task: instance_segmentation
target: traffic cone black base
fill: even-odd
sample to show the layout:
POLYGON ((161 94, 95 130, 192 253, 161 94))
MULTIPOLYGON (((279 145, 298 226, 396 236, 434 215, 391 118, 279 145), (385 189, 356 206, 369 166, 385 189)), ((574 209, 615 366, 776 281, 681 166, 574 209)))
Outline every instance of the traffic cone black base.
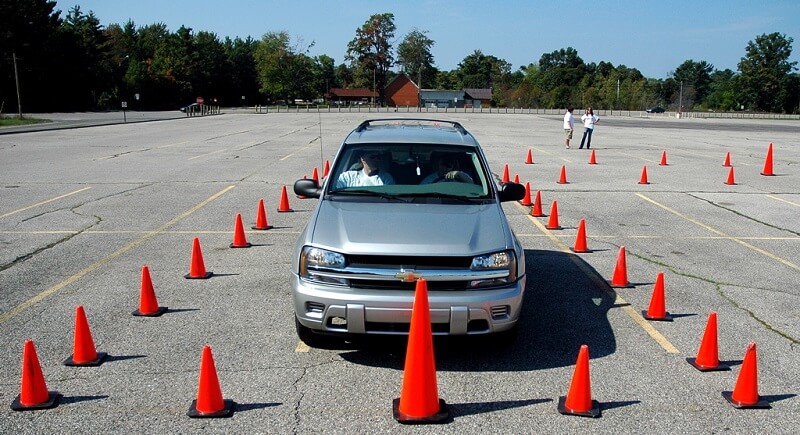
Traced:
POLYGON ((72 356, 71 356, 62 363, 67 366, 76 366, 80 367, 87 366, 98 366, 104 363, 108 356, 108 354, 104 352, 97 352, 97 358, 93 360, 87 362, 77 363, 74 360, 72 356))
POLYGON ((649 315, 647 310, 646 310, 641 311, 641 312, 644 318, 648 320, 655 321, 665 321, 669 322, 673 321, 673 319, 672 315, 668 312, 667 311, 663 317, 653 317, 649 315))
POLYGON ((18 395, 11 405, 11 409, 15 411, 37 410, 53 408, 57 406, 62 396, 59 392, 54 391, 50 391, 48 394, 48 400, 44 402, 33 405, 22 405, 20 401, 20 395, 18 395))
POLYGON ((565 405, 566 400, 566 396, 560 396, 557 408, 559 413, 566 415, 573 415, 586 417, 597 418, 601 416, 601 412, 599 402, 595 400, 591 400, 592 406, 591 410, 584 411, 577 411, 569 409, 565 405))
POLYGON ((191 276, 191 274, 188 274, 184 275, 184 278, 189 279, 206 279, 210 278, 213 274, 214 273, 209 271, 204 274, 205 275, 199 276, 191 276))
POLYGON ((439 399, 439 412, 430 416, 422 417, 414 417, 406 415, 399 411, 399 407, 400 399, 398 398, 393 400, 393 415, 396 421, 402 424, 441 424, 448 423, 451 419, 446 403, 443 399, 439 399))
POLYGON ((197 410, 196 405, 197 400, 193 400, 187 413, 188 416, 192 418, 226 418, 232 416, 235 410, 236 404, 233 400, 226 399, 223 400, 224 406, 220 411, 209 413, 202 413, 197 410))
POLYGON ((721 371, 729 371, 731 370, 729 366, 721 364, 719 364, 715 367, 705 367, 701 366, 696 363, 696 357, 692 357, 690 358, 686 358, 687 362, 698 370, 702 372, 721 371))
POLYGON ((141 313, 138 309, 132 312, 133 317, 134 316, 145 317, 158 317, 162 315, 169 310, 167 309, 169 308, 159 306, 157 311, 150 313, 145 314, 141 313))
POLYGON ((735 408, 740 409, 770 409, 771 407, 770 403, 762 398, 759 398, 758 402, 754 404, 744 404, 740 402, 733 399, 732 397, 733 391, 724 391, 720 394, 735 408))

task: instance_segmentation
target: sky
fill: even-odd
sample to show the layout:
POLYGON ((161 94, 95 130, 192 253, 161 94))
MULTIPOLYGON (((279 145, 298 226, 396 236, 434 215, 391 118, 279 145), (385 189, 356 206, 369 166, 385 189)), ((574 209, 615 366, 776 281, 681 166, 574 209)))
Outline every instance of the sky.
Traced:
POLYGON ((413 30, 425 31, 434 44, 431 49, 435 65, 441 70, 454 70, 464 58, 477 50, 510 63, 513 71, 538 62, 543 54, 569 47, 574 48, 585 63, 607 62, 638 69, 645 77, 666 79, 685 60, 705 61, 718 70, 730 69, 735 72, 748 43, 760 35, 777 32, 793 39, 791 60, 800 63, 800 0, 598 0, 594 1, 490 0, 225 0, 57 0, 56 10, 62 10, 62 19, 76 4, 85 13, 93 12, 103 26, 131 21, 138 27, 163 22, 173 33, 181 26, 215 33, 220 39, 237 37, 260 39, 265 33, 286 31, 298 46, 306 47, 313 43, 308 53, 312 56, 325 55, 332 57, 337 65, 343 63, 348 42, 355 38, 355 32, 374 14, 393 13, 396 26, 394 48, 413 30))

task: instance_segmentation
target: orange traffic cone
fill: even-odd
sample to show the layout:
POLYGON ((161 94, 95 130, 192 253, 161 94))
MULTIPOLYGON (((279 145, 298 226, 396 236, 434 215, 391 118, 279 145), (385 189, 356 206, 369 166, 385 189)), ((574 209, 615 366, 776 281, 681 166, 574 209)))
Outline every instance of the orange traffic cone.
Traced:
POLYGON ((614 288, 629 288, 633 287, 628 280, 627 272, 626 259, 626 251, 625 246, 621 246, 619 250, 617 262, 613 274, 612 279, 610 282, 610 286, 614 288))
POLYGON ((330 164, 329 160, 326 159, 324 165, 323 174, 323 178, 325 178, 329 175, 330 171, 330 164))
POLYGON ((11 410, 18 411, 44 409, 56 407, 61 396, 61 394, 55 391, 48 391, 47 387, 36 351, 35 346, 32 340, 24 340, 20 395, 11 403, 11 410))
POLYGON ((317 167, 314 167, 312 172, 311 179, 315 181, 319 184, 319 177, 317 167))
POLYGON ((419 278, 416 283, 414 303, 413 303, 407 349, 405 360, 402 387, 400 398, 393 400, 393 415, 398 422, 406 424, 441 423, 447 422, 450 418, 446 403, 438 397, 438 392, 428 296, 427 281, 419 278))
POLYGON ((213 273, 205 269, 199 238, 195 237, 193 240, 193 244, 190 268, 189 274, 183 276, 187 279, 206 279, 211 277, 213 273))
POLYGON ((730 167, 731 165, 731 161, 730 152, 726 152, 726 153, 723 165, 725 167, 730 167))
POLYGON ((227 400, 223 399, 210 345, 205 345, 202 350, 198 391, 196 400, 192 401, 187 416, 194 418, 207 418, 228 417, 232 416, 235 409, 235 403, 231 400, 227 400))
POLYGON ((267 213, 266 215, 265 207, 263 199, 260 199, 258 203, 258 209, 257 211, 256 224, 250 228, 252 229, 259 230, 268 230, 274 227, 268 224, 267 213))
POLYGON ((509 170, 508 164, 505 164, 504 167, 501 182, 503 183, 507 183, 510 181, 509 170))
POLYGON ((519 174, 515 174, 514 179, 514 183, 519 184, 520 184, 520 179, 519 174))
POLYGON ((659 271, 656 281, 648 310, 642 311, 643 317, 649 320, 662 321, 672 321, 673 319, 671 315, 666 311, 665 306, 664 277, 664 273, 659 271))
POLYGON ((551 207, 550 217, 546 228, 552 230, 560 230, 563 228, 559 225, 558 210, 557 201, 553 200, 551 207))
POLYGON ((770 142, 764 165, 761 175, 768 176, 774 176, 773 169, 773 144, 770 142))
POLYGON ((525 195, 521 201, 520 204, 524 206, 529 206, 533 203, 531 203, 531 198, 530 183, 526 181, 525 190, 525 195))
POLYGON ((766 409, 771 408, 770 403, 760 397, 758 392, 756 343, 750 342, 747 347, 744 359, 733 391, 722 391, 722 396, 733 406, 740 409, 745 408, 759 408, 766 409))
POLYGON ((294 210, 290 208, 286 186, 284 185, 282 188, 281 196, 279 205, 278 212, 293 212, 294 210))
POLYGON ((587 246, 587 242, 585 224, 585 219, 580 219, 578 229, 574 246, 570 249, 576 253, 587 253, 591 252, 587 246))
POLYGON ((687 362, 700 371, 721 371, 730 370, 729 366, 720 364, 718 353, 717 320, 717 313, 712 311, 709 315, 703 337, 699 349, 695 358, 686 358, 687 362))
POLYGON ((729 173, 726 181, 725 184, 730 185, 735 185, 734 172, 734 167, 730 167, 729 173))
POLYGON ((247 241, 243 226, 241 214, 237 212, 235 219, 235 224, 234 237, 232 242, 230 245, 231 248, 248 248, 253 245, 247 241))
POLYGON ((536 195, 535 193, 535 198, 533 207, 531 211, 531 215, 535 217, 541 217, 546 216, 543 214, 541 202, 541 192, 537 190, 536 195))
POLYGON ((102 352, 97 352, 95 346, 83 306, 79 305, 76 309, 73 354, 64 361, 64 365, 71 366, 98 366, 102 364, 108 355, 102 352))
POLYGON ((565 165, 562 165, 559 181, 556 183, 561 184, 568 184, 566 176, 566 172, 565 165))
POLYGON ((534 163, 531 149, 529 149, 527 155, 525 162, 525 164, 532 164, 534 163))
POLYGON ((640 180, 638 184, 649 184, 646 165, 644 165, 642 171, 640 180))
POLYGON ((135 316, 156 317, 161 315, 167 311, 167 307, 159 307, 157 301, 148 266, 142 266, 140 293, 139 309, 131 313, 135 316))
POLYGON ((567 395, 559 397, 559 402, 557 408, 560 414, 582 416, 596 418, 601 416, 601 410, 598 402, 592 399, 591 388, 588 347, 587 345, 581 345, 575 368, 567 395))
POLYGON ((660 164, 662 166, 666 166, 668 165, 666 151, 662 151, 662 152, 660 164))
POLYGON ((595 151, 596 150, 592 149, 589 160, 588 164, 592 165, 596 165, 597 163, 595 152, 595 151))

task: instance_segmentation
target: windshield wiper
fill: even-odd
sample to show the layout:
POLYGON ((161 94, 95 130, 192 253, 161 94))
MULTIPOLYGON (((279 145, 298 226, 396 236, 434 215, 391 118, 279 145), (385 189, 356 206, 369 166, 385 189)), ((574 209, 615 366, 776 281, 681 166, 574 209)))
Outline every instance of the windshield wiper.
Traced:
POLYGON ((342 189, 338 190, 333 190, 328 193, 332 195, 355 196, 374 196, 389 200, 398 200, 401 198, 397 195, 393 195, 371 190, 363 189, 342 189))
POLYGON ((476 198, 466 197, 462 195, 457 195, 438 192, 426 192, 424 193, 410 193, 398 195, 404 197, 427 198, 450 199, 456 200, 463 203, 471 203, 477 199, 486 199, 484 198, 476 198))

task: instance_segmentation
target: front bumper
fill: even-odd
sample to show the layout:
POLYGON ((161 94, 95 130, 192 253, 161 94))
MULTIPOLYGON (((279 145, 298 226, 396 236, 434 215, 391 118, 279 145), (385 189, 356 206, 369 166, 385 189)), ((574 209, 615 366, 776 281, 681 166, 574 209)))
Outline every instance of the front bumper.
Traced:
MULTIPOLYGON (((294 305, 297 318, 302 325, 318 332, 352 334, 377 334, 404 335, 408 333, 414 297, 414 291, 354 289, 308 282, 293 274, 292 279, 294 305)), ((512 329, 519 318, 527 278, 523 275, 514 283, 504 287, 482 290, 428 291, 432 329, 434 335, 464 335, 498 333, 512 329)))

